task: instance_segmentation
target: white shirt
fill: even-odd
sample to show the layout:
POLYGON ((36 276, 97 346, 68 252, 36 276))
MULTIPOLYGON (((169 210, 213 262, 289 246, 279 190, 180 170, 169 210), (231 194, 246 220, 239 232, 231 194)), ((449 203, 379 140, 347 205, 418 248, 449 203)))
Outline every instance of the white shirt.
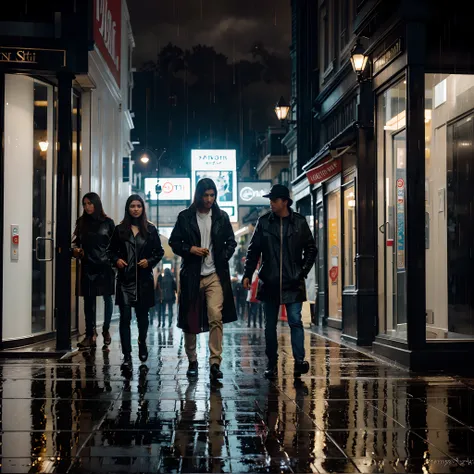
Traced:
POLYGON ((203 259, 201 269, 201 276, 207 276, 211 274, 216 272, 213 256, 213 247, 211 239, 212 215, 212 209, 207 213, 201 213, 197 212, 197 220, 201 236, 201 247, 209 249, 209 255, 203 259))

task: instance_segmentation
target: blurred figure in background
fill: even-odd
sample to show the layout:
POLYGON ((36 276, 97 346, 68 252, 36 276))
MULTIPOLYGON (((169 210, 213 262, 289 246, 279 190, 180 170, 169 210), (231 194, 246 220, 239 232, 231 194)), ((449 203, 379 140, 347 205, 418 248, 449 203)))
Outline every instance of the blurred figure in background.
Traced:
POLYGON ((256 328, 257 314, 259 319, 259 327, 262 328, 262 306, 261 302, 257 299, 258 285, 259 280, 258 275, 258 266, 253 275, 250 288, 247 295, 248 311, 248 327, 251 327, 251 323, 253 320, 253 327, 256 328))
POLYGON ((168 310, 168 316, 169 326, 171 326, 173 317, 174 305, 176 303, 177 285, 174 277, 170 269, 166 268, 164 272, 164 276, 158 278, 158 283, 160 288, 161 294, 162 314, 164 327, 166 320, 166 310, 168 310))

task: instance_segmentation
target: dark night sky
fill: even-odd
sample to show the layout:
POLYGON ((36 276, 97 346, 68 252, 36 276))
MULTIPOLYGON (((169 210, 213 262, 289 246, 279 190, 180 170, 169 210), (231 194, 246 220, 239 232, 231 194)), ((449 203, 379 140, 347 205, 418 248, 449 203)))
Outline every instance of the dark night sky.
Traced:
POLYGON ((134 63, 137 68, 146 61, 155 59, 158 51, 170 41, 184 49, 197 44, 205 44, 228 56, 230 61, 250 57, 249 52, 253 43, 261 41, 269 51, 281 56, 288 56, 291 39, 291 27, 290 0, 127 0, 130 12, 133 31, 136 42, 136 48, 134 52, 134 63))

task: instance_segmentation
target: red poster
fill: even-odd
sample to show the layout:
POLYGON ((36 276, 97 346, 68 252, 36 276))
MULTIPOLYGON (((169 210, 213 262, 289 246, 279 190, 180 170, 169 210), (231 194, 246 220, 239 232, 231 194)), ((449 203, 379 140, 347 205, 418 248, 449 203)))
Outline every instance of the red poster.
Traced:
POLYGON ((338 278, 338 267, 334 266, 336 267, 332 267, 329 271, 329 275, 332 282, 336 282, 338 278))
POLYGON ((122 9, 122 0, 94 0, 94 14, 93 27, 94 41, 98 49, 106 62, 118 85, 120 88, 120 71, 121 49, 121 31, 122 9))
POLYGON ((340 159, 331 159, 328 161, 326 161, 306 173, 308 180, 310 184, 316 184, 324 181, 336 175, 341 172, 342 166, 340 159))

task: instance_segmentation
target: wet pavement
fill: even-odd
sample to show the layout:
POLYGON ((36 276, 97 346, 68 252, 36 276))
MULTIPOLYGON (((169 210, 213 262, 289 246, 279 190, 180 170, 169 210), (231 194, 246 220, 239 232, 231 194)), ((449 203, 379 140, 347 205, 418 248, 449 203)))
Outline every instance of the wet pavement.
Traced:
POLYGON ((220 384, 209 383, 207 335, 200 335, 198 349, 200 372, 196 381, 186 378, 187 363, 181 331, 174 327, 158 327, 155 321, 149 330, 150 357, 145 367, 139 363, 135 327, 134 363, 132 371, 122 371, 117 326, 112 327, 114 334, 110 352, 96 351, 77 355, 67 363, 50 360, 7 360, 0 362, 1 380, 1 472, 114 473, 118 472, 191 473, 197 472, 284 473, 328 472, 343 473, 361 472, 368 473, 449 473, 474 472, 474 380, 439 376, 417 376, 311 333, 306 333, 306 349, 311 371, 295 384, 288 327, 280 328, 279 378, 269 382, 262 377, 266 362, 262 329, 249 329, 240 323, 225 326, 223 371, 225 376, 220 384))

